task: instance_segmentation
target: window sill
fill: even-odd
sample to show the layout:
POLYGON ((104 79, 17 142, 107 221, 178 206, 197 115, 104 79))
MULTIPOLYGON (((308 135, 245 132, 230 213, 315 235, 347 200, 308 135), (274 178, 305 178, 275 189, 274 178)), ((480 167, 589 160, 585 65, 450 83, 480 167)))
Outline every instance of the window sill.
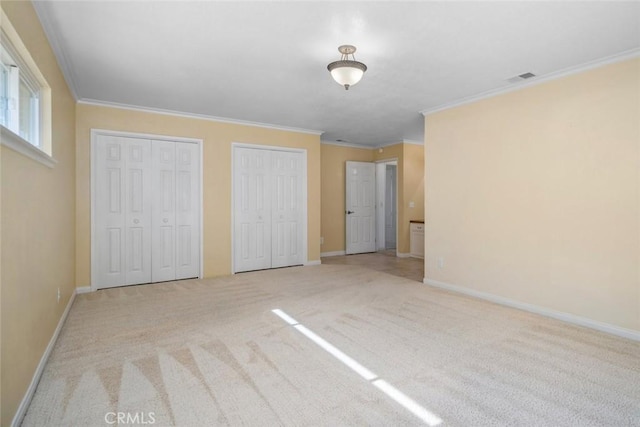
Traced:
POLYGON ((31 144, 27 141, 4 126, 0 125, 0 139, 1 145, 5 146, 50 168, 52 168, 58 163, 55 159, 40 149, 31 144))

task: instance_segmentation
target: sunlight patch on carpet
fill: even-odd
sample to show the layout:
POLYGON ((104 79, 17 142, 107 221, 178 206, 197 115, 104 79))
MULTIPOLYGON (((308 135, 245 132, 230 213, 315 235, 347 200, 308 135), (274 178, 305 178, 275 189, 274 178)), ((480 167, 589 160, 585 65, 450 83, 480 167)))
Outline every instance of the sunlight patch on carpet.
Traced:
POLYGON ((326 351, 351 369, 399 404, 430 426, 436 426, 442 423, 442 419, 428 410, 374 373, 318 335, 303 325, 280 309, 273 309, 272 312, 326 351))

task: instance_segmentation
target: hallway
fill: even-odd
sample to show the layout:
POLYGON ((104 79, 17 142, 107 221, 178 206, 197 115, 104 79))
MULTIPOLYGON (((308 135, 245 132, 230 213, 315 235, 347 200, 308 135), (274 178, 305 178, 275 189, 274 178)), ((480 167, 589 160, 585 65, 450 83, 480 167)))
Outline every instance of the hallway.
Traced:
POLYGON ((424 260, 416 258, 402 258, 396 257, 395 250, 388 250, 371 253, 328 257, 322 257, 322 264, 337 265, 355 265, 365 267, 374 270, 420 282, 423 283, 424 273, 424 260))

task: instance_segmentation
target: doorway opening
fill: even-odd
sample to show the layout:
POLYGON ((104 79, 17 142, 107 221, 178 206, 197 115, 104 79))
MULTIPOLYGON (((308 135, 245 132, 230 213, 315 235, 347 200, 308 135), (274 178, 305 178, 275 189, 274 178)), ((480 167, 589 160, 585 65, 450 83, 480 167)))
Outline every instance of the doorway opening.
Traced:
POLYGON ((388 160, 376 163, 376 186, 377 190, 376 217, 376 249, 379 251, 390 250, 396 251, 397 243, 397 160, 388 160))

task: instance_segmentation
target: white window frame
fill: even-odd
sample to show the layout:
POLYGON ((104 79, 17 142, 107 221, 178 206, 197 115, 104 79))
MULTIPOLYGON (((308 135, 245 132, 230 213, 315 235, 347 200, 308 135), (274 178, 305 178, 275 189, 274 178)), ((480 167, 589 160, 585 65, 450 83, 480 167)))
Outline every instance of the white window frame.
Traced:
POLYGON ((52 108, 51 95, 51 89, 47 82, 9 20, 5 13, 0 8, 0 42, 2 46, 15 62, 22 76, 22 80, 32 91, 37 92, 38 101, 36 107, 38 111, 34 121, 37 125, 37 134, 33 141, 28 141, 12 130, 0 124, 0 140, 1 144, 49 167, 54 167, 57 162, 53 157, 52 144, 52 127, 51 112, 52 108))

